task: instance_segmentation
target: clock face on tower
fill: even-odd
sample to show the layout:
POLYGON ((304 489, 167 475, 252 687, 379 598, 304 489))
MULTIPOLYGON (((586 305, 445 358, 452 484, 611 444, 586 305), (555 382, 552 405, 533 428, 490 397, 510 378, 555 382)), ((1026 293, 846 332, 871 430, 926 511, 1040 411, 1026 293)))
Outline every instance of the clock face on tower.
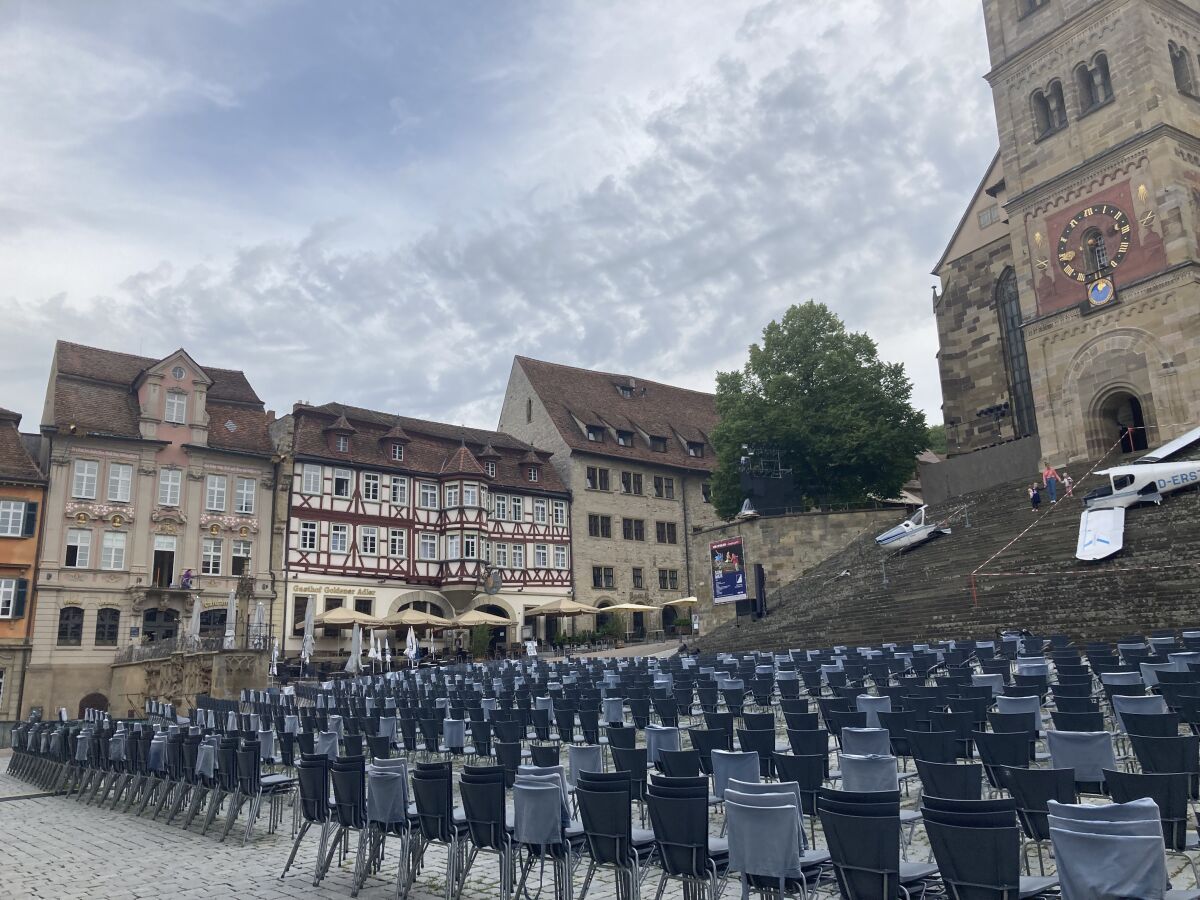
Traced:
POLYGON ((1118 268, 1130 248, 1131 221, 1124 211, 1112 204, 1097 204, 1080 210, 1065 226, 1058 243, 1058 260, 1065 275, 1081 283, 1088 281, 1089 276, 1105 270, 1118 268))

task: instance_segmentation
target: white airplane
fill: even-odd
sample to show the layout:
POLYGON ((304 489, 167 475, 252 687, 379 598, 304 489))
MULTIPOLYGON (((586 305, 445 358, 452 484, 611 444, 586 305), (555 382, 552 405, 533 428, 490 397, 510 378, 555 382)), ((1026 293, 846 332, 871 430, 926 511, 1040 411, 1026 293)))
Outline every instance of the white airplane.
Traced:
POLYGON ((1125 507, 1100 509, 1088 509, 1082 514, 1076 553, 1077 558, 1083 560, 1099 560, 1115 554, 1122 549, 1125 507))
POLYGON ((951 529, 942 523, 926 523, 926 506, 922 506, 912 517, 875 538, 877 544, 888 549, 901 550, 914 546, 941 534, 951 534, 951 529))
POLYGON ((1200 484, 1200 461, 1183 461, 1168 463, 1135 463, 1102 470, 1096 474, 1109 476, 1110 485, 1089 492, 1084 499, 1087 509, 1101 509, 1126 508, 1141 503, 1161 503, 1165 494, 1200 484))

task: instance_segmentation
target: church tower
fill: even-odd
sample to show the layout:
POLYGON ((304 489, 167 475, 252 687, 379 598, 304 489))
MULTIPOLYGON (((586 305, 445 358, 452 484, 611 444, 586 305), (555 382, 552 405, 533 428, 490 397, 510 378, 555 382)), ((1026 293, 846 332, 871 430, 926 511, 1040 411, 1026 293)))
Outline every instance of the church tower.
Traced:
MULTIPOLYGON (((999 134, 998 181, 989 187, 1002 196, 1010 254, 1001 254, 1020 305, 1008 318, 1008 331, 1024 335, 1024 353, 1013 354, 1002 333, 1001 315, 983 316, 995 336, 994 365, 1008 367, 993 379, 1008 386, 1002 398, 1014 413, 1021 404, 1012 388, 1023 385, 1032 403, 1043 456, 1055 463, 1102 456, 1117 440, 1120 426, 1137 427, 1136 448, 1157 445, 1200 423, 1200 55, 1200 0, 983 0, 991 67, 986 77, 992 88, 999 134)), ((953 353, 954 319, 938 310, 943 384, 948 410, 956 405, 965 419, 984 398, 978 390, 966 400, 952 396, 959 384, 987 384, 981 371, 964 380, 953 353)))

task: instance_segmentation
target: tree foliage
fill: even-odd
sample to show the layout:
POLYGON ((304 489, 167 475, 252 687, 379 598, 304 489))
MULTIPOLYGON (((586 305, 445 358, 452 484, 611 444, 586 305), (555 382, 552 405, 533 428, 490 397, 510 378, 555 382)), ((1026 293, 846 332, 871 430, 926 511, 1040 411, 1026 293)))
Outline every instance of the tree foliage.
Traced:
POLYGON ((739 468, 743 445, 768 445, 779 451, 783 467, 792 469, 795 483, 813 503, 849 503, 875 496, 894 496, 914 472, 916 455, 926 446, 927 432, 923 414, 911 406, 912 386, 901 364, 881 361, 874 341, 867 334, 848 332, 843 322, 823 304, 810 301, 790 307, 779 322, 772 321, 764 330, 761 344, 752 345, 743 370, 718 373, 716 403, 720 421, 712 436, 719 461, 712 480, 716 511, 725 518, 736 514, 742 501, 739 468))

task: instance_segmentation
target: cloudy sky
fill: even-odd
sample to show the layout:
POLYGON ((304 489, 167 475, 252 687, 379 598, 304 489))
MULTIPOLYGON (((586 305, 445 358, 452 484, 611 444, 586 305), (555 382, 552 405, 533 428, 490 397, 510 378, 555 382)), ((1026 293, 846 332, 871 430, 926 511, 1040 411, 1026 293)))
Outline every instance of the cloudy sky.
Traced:
POLYGON ((737 368, 764 325, 796 300, 821 299, 909 369, 919 406, 940 420, 929 274, 996 146, 979 0, 575 0, 478 0, 346 3, 221 0, 47 3, 9 0, 0 4, 0 401, 38 422, 54 339, 61 338, 158 357, 183 344, 203 364, 243 368, 268 406, 286 412, 294 401, 340 401, 453 422, 492 427, 514 353, 712 389, 715 370, 737 368))

